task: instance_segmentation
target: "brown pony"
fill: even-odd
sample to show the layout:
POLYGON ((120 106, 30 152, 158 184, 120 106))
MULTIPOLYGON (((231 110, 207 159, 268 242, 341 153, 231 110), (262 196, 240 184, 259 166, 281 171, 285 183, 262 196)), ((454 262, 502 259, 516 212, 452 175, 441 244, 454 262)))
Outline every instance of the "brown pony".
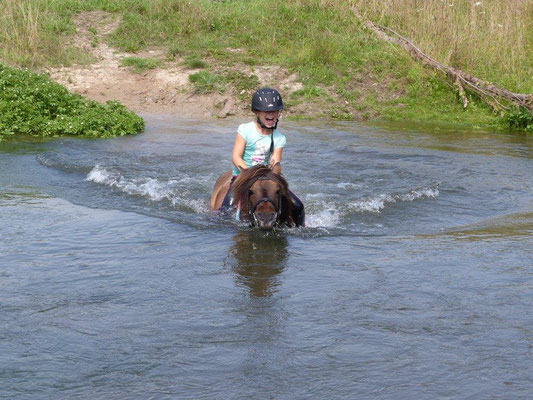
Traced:
POLYGON ((230 172, 223 174, 216 182, 211 198, 211 210, 223 211, 224 198, 231 184, 231 199, 230 207, 235 210, 239 219, 243 221, 247 221, 253 226, 257 226, 263 230, 270 230, 276 226, 284 225, 291 226, 303 225, 303 221, 294 218, 293 213, 294 205, 287 181, 281 176, 281 167, 279 162, 273 167, 258 165, 242 171, 237 177, 232 185, 230 172))

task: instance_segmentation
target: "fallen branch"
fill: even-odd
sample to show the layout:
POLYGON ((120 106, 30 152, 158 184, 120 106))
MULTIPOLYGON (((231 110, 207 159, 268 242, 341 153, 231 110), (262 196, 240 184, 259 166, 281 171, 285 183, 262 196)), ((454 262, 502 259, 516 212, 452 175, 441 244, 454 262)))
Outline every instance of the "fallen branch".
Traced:
POLYGON ((458 93, 462 100, 464 109, 465 108, 467 108, 468 104, 468 100, 465 93, 464 89, 458 76, 456 78, 454 83, 458 91, 458 93))
POLYGON ((421 62, 426 65, 445 74, 454 84, 465 108, 468 106, 468 100, 465 92, 465 88, 474 93, 475 93, 496 111, 508 110, 509 109, 498 100, 505 100, 516 106, 523 107, 533 115, 533 94, 521 94, 513 93, 505 89, 500 88, 455 68, 443 65, 427 55, 409 40, 393 30, 389 28, 374 24, 370 21, 364 19, 355 8, 351 8, 355 15, 361 22, 366 27, 371 30, 382 40, 399 45, 414 59, 421 62), (391 37, 387 32, 393 35, 391 37))

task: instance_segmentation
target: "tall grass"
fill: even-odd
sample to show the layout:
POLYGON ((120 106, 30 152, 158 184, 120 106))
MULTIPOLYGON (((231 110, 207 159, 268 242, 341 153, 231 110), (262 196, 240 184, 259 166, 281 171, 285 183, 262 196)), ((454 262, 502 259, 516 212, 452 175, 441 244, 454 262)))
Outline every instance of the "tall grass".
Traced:
POLYGON ((90 56, 80 49, 69 45, 68 38, 75 32, 75 28, 70 17, 74 0, 2 0, 0 4, 0 61, 16 65, 28 67, 38 67, 46 65, 67 65, 73 62, 87 62, 91 60, 90 56))
POLYGON ((487 80, 499 81, 513 90, 533 91, 533 83, 530 78, 533 74, 533 0, 527 0, 354 0, 354 5, 375 23, 379 23, 395 30, 411 40, 432 57, 448 65, 474 73, 487 80))
POLYGON ((368 32, 364 33, 351 12, 352 5, 373 21, 389 27, 409 38, 432 57, 444 63, 479 75, 483 78, 505 85, 512 90, 533 91, 533 85, 530 78, 533 74, 533 0, 290 0, 219 1, 205 0, 5 0, 0 2, 0 28, 1 56, 3 60, 30 66, 54 62, 63 63, 73 54, 67 54, 65 36, 74 32, 70 16, 80 11, 99 9, 123 14, 123 22, 113 37, 113 43, 125 50, 136 51, 153 44, 174 45, 178 42, 190 51, 194 48, 219 53, 222 46, 245 47, 248 54, 269 62, 276 60, 301 71, 303 62, 311 66, 304 74, 314 78, 331 76, 331 65, 360 65, 368 61, 374 51, 368 45, 376 47, 368 32))
POLYGON ((42 46, 40 21, 43 19, 43 11, 30 2, 19 2, 8 0, 0 3, 0 40, 2 44, 0 52, 3 58, 9 58, 18 63, 24 65, 33 65, 39 62, 40 54, 39 48, 42 46))

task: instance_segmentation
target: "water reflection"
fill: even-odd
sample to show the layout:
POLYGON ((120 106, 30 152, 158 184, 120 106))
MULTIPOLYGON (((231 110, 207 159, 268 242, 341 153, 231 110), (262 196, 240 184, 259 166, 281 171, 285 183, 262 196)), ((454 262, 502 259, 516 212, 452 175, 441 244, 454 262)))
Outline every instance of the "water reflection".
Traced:
POLYGON ((287 238, 281 235, 273 233, 267 234, 254 230, 247 229, 239 232, 234 236, 233 240, 234 244, 229 248, 229 265, 231 268, 237 285, 248 287, 251 295, 259 297, 271 296, 276 290, 280 283, 280 274, 284 269, 286 265, 287 251, 287 238))

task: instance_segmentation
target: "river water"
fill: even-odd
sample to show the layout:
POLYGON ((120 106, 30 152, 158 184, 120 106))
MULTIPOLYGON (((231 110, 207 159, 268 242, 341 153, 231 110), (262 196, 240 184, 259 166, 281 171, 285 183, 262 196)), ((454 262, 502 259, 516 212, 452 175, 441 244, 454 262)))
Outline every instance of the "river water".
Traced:
POLYGON ((288 140, 282 168, 292 190, 306 203, 307 227, 265 234, 208 212, 209 193, 218 175, 229 168, 231 148, 238 121, 201 121, 146 115, 147 132, 137 136, 103 140, 62 139, 0 143, 0 398, 262 399, 423 399, 446 398, 491 399, 532 397, 533 260, 533 137, 448 130, 436 127, 370 127, 352 123, 284 122, 280 125, 288 140))

